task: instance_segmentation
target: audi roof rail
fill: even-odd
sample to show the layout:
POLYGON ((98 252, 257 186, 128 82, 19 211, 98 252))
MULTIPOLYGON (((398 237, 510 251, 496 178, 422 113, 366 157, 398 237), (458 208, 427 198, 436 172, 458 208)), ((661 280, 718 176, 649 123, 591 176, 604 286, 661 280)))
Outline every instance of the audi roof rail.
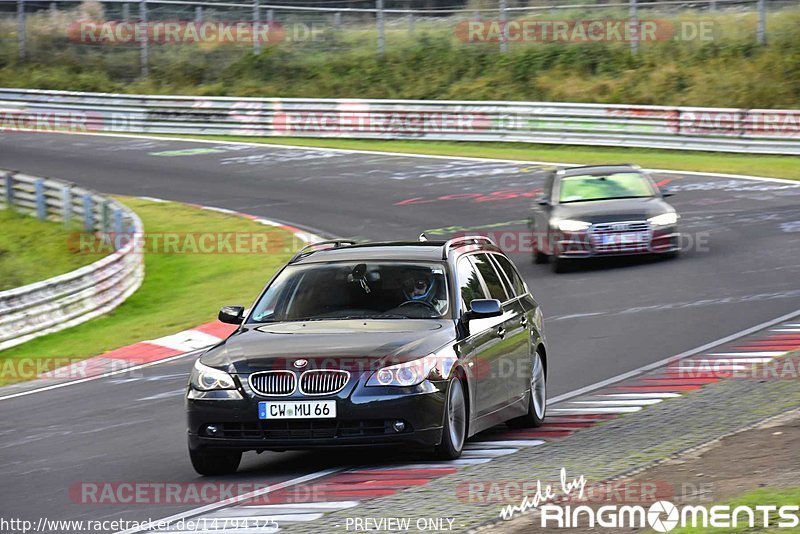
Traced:
POLYGON ((449 239, 451 240, 446 241, 443 247, 442 260, 447 259, 448 252, 452 249, 470 244, 480 246, 481 243, 490 245, 499 248, 491 238, 485 236, 475 235, 468 235, 449 239))
POLYGON ((628 168, 638 170, 642 169, 639 165, 635 164, 625 163, 614 163, 612 164, 599 164, 578 166, 574 166, 562 168, 557 171, 557 174, 562 174, 571 173, 574 171, 578 171, 594 169, 611 168, 628 168))
POLYGON ((338 240, 329 240, 312 243, 302 248, 290 259, 289 263, 293 263, 304 257, 305 257, 321 250, 325 250, 357 245, 357 242, 352 240, 336 239, 338 240), (322 246, 326 248, 318 248, 322 246))

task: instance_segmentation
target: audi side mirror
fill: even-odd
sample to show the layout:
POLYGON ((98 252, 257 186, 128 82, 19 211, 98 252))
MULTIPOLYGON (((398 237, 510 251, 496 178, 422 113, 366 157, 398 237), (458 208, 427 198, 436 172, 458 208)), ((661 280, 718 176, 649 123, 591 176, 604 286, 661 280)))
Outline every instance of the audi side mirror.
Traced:
POLYGON ((218 320, 223 323, 237 325, 243 324, 245 307, 236 305, 234 306, 226 306, 220 309, 218 316, 218 320))

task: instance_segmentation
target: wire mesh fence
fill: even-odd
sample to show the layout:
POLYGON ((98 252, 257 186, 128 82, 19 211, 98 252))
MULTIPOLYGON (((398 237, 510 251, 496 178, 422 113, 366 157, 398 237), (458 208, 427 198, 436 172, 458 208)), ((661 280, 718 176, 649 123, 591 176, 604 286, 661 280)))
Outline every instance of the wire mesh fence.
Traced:
POLYGON ((315 0, 299 3, 269 4, 259 0, 240 2, 173 0, 0 0, 0 60, 3 64, 28 62, 55 65, 89 61, 99 64, 114 77, 123 81, 174 68, 179 63, 184 70, 202 55, 204 69, 216 64, 220 76, 229 65, 250 54, 279 51, 295 54, 361 50, 366 54, 383 54, 433 36, 451 40, 454 46, 481 46, 506 51, 512 48, 547 42, 568 44, 593 42, 618 43, 635 53, 643 46, 656 41, 704 41, 744 35, 754 43, 763 44, 769 39, 770 22, 785 10, 798 9, 796 0, 579 0, 565 5, 564 0, 440 0, 315 0))

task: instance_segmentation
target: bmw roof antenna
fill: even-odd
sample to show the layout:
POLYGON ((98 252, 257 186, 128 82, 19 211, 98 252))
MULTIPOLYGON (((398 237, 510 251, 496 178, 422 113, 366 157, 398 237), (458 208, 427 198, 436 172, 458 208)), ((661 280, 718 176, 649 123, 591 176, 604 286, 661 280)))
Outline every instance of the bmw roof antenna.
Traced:
POLYGON ((419 235, 418 240, 419 242, 423 242, 428 241, 428 239, 424 232, 419 235))

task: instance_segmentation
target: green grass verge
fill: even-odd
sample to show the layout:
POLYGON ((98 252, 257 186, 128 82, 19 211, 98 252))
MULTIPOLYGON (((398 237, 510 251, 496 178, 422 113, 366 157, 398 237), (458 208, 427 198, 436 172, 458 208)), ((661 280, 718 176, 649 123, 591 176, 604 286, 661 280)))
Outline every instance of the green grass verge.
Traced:
POLYGON ((0 291, 17 287, 44 280, 71 271, 100 259, 102 255, 80 253, 69 246, 69 234, 61 223, 40 221, 34 217, 2 208, 0 212, 0 291))
MULTIPOLYGON (((733 506, 748 506, 754 508, 759 505, 773 505, 779 507, 786 505, 797 505, 800 501, 800 487, 784 489, 763 488, 746 493, 726 504, 733 506)), ((751 533, 770 533, 798 532, 797 528, 790 529, 777 527, 778 518, 777 514, 770 514, 770 524, 777 526, 766 528, 750 528, 746 525, 734 528, 700 527, 694 527, 678 528, 672 531, 672 534, 714 534, 751 533)), ((739 520, 747 521, 746 514, 740 514, 739 520)), ((757 522, 758 525, 761 512, 756 512, 757 522)))
POLYGON ((484 143, 420 141, 398 141, 338 139, 292 138, 264 138, 221 136, 194 136, 199 139, 215 139, 227 141, 253 142, 269 144, 332 148, 450 156, 457 156, 587 164, 620 163, 634 163, 646 168, 739 174, 794 179, 800 179, 800 158, 793 156, 754 155, 629 148, 568 146, 558 145, 540 145, 520 143, 484 143))
MULTIPOLYGON (((272 254, 212 254, 148 253, 145 257, 146 277, 140 289, 111 313, 70 329, 42 337, 0 353, 0 367, 10 359, 37 359, 45 362, 60 358, 83 358, 101 354, 109 350, 141 341, 175 333, 215 319, 219 308, 227 303, 249 305, 269 278, 289 258, 289 252, 282 249, 272 254)), ((142 219, 147 234, 240 232, 267 234, 268 239, 280 243, 291 243, 292 236, 287 231, 262 225, 240 217, 195 208, 175 203, 157 203, 131 198, 120 198, 122 202, 136 211, 142 219)), ((0 376, 0 384, 19 381, 20 377, 0 376)))

